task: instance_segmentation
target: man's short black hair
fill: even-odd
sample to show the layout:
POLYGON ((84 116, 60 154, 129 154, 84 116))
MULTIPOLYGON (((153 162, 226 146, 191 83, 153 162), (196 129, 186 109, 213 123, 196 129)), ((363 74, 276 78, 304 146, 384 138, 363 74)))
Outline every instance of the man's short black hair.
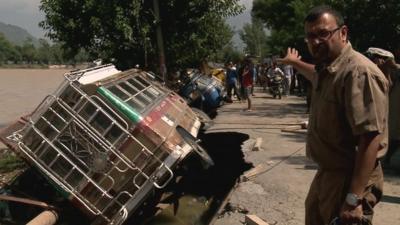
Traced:
POLYGON ((318 19, 324 14, 327 13, 335 17, 336 22, 339 27, 344 25, 344 20, 342 15, 337 11, 331 7, 326 5, 320 5, 322 6, 317 6, 311 9, 305 19, 304 22, 314 22, 318 19))

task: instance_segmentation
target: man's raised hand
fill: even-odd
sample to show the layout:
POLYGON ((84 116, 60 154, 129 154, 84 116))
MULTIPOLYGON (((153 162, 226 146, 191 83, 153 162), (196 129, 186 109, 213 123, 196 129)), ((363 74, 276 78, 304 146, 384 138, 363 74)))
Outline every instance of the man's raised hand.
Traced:
POLYGON ((298 52, 295 48, 290 48, 290 46, 287 50, 287 53, 285 57, 283 58, 279 58, 278 57, 277 62, 281 64, 286 64, 293 65, 293 61, 294 62, 301 60, 301 57, 298 52))

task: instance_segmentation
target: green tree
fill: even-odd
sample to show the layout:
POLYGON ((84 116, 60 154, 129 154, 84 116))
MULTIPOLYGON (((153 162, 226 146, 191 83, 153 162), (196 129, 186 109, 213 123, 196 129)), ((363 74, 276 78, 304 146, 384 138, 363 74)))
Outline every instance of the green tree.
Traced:
POLYGON ((49 64, 49 61, 50 63, 52 57, 51 50, 51 45, 44 39, 39 39, 39 46, 37 50, 37 57, 38 61, 42 64, 49 64))
POLYGON ((268 45, 275 54, 280 53, 289 46, 297 48, 306 55, 306 47, 303 41, 304 35, 304 26, 303 22, 307 13, 312 7, 323 4, 330 5, 342 13, 346 23, 349 27, 350 31, 350 39, 354 48, 363 51, 370 46, 380 47, 391 50, 399 47, 400 31, 400 26, 397 21, 400 21, 400 1, 396 0, 377 0, 373 1, 357 0, 348 1, 344 0, 292 0, 288 1, 270 0, 254 0, 253 4, 252 15, 262 20, 269 30, 271 30, 271 34, 268 39, 268 45))
POLYGON ((253 18, 251 23, 249 24, 245 24, 243 28, 239 33, 241 39, 244 43, 245 45, 245 49, 246 53, 263 58, 264 57, 265 57, 268 51, 267 42, 267 35, 265 29, 264 31, 264 26, 260 19, 254 18, 253 18))
POLYGON ((231 36, 225 23, 225 17, 236 15, 242 11, 243 7, 239 5, 238 0, 190 0, 186 1, 172 0, 159 1, 160 5, 160 21, 156 21, 153 10, 153 1, 133 0, 109 0, 105 1, 85 0, 81 1, 73 0, 42 0, 40 8, 45 14, 45 19, 40 25, 47 30, 47 34, 52 40, 63 43, 63 47, 73 54, 77 53, 82 47, 92 56, 101 58, 107 61, 114 59, 118 66, 124 68, 139 64, 144 65, 146 58, 151 66, 157 64, 158 59, 155 31, 157 23, 161 25, 164 36, 164 42, 167 66, 179 67, 194 66, 230 41, 231 36))
POLYGON ((244 53, 243 52, 238 50, 234 45, 230 40, 221 50, 217 51, 208 58, 210 62, 211 61, 216 62, 221 62, 226 63, 231 61, 233 62, 237 62, 241 61, 244 57, 244 53))
POLYGON ((346 23, 349 27, 350 31, 350 39, 353 45, 359 50, 363 51, 372 46, 379 47, 390 50, 393 50, 400 47, 399 45, 400 41, 400 1, 396 0, 376 0, 372 1, 358 0, 347 1, 343 0, 335 0, 332 4, 336 8, 343 13, 346 23))
POLYGON ((303 52, 305 49, 303 38, 304 38, 304 30, 303 21, 306 14, 316 1, 312 0, 293 0, 289 1, 269 0, 254 0, 252 10, 252 14, 255 18, 259 18, 271 32, 268 38, 267 43, 269 49, 272 54, 281 54, 288 46, 295 47, 303 52))
POLYGON ((90 61, 90 56, 85 50, 81 49, 78 53, 78 54, 74 56, 73 60, 74 64, 78 64, 80 63, 92 61, 91 59, 90 61))
POLYGON ((64 50, 62 48, 62 44, 58 43, 54 43, 50 48, 51 58, 51 63, 54 64, 63 64, 69 60, 64 59, 69 57, 64 57, 64 50))
POLYGON ((21 56, 22 61, 26 62, 24 63, 32 64, 37 61, 37 52, 36 48, 33 43, 32 39, 27 38, 29 39, 25 40, 23 44, 19 49, 21 56))
POLYGON ((241 61, 243 60, 245 56, 242 51, 237 50, 233 45, 228 45, 222 50, 223 56, 223 62, 232 62, 236 63, 241 61))
POLYGON ((6 39, 2 33, 0 33, 0 65, 6 62, 7 61, 14 61, 18 59, 18 53, 15 47, 6 39))

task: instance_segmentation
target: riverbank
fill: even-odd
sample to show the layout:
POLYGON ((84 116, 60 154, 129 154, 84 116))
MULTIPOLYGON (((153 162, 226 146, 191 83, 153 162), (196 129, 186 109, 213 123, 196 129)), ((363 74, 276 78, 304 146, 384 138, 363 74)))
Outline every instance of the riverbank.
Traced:
POLYGON ((58 65, 40 64, 4 64, 0 65, 0 69, 66 69, 70 70, 82 68, 87 68, 89 64, 87 63, 83 64, 75 65, 70 65, 62 64, 58 65))

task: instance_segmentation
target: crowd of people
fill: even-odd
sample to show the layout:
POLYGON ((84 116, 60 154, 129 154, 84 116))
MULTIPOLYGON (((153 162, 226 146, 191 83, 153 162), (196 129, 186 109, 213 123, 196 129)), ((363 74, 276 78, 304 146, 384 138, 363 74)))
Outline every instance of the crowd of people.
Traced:
POLYGON ((275 76, 281 77, 282 83, 282 93, 285 97, 291 94, 296 94, 300 96, 306 95, 307 89, 307 84, 304 78, 300 74, 294 73, 294 68, 290 65, 278 65, 276 61, 272 59, 270 63, 254 64, 250 59, 245 59, 242 63, 236 64, 230 62, 225 65, 226 73, 226 78, 227 102, 233 102, 232 97, 235 96, 238 101, 246 100, 248 103, 248 111, 252 111, 251 104, 251 97, 256 95, 254 93, 254 88, 257 84, 265 91, 273 86, 272 81, 275 76))
POLYGON ((245 60, 238 68, 231 62, 226 65, 226 76, 227 98, 227 102, 232 102, 232 94, 236 96, 239 101, 246 100, 247 102, 247 107, 246 111, 252 111, 252 102, 251 97, 254 96, 254 86, 257 79, 257 68, 252 64, 250 60, 245 60))

